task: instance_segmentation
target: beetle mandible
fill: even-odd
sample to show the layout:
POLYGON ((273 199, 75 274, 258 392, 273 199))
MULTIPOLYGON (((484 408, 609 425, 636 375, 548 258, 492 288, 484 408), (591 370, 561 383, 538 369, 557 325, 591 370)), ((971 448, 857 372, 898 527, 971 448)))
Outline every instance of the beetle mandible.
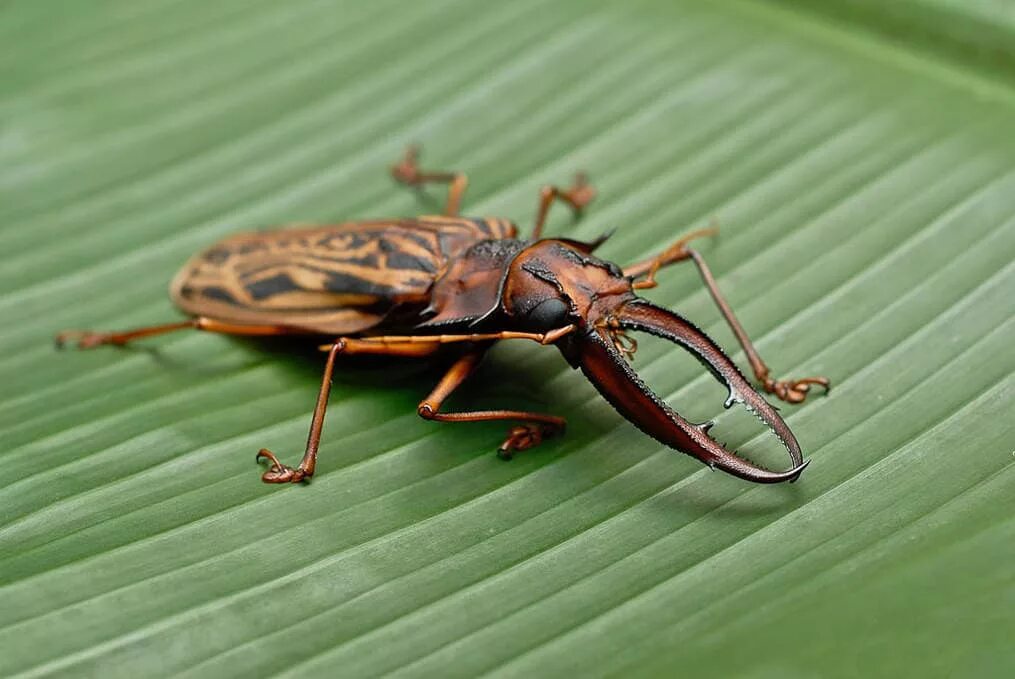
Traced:
POLYGON ((245 336, 302 335, 327 338, 327 359, 304 456, 296 468, 283 464, 266 448, 256 454, 271 465, 261 478, 268 483, 300 482, 313 476, 336 356, 343 353, 422 357, 432 355, 445 345, 461 346, 458 356, 435 388, 417 407, 421 418, 445 422, 504 420, 515 422, 498 451, 505 459, 563 431, 566 421, 557 415, 509 410, 444 412, 441 405, 477 367, 488 348, 498 340, 525 339, 557 346, 572 367, 580 369, 617 411, 650 436, 705 463, 746 480, 767 484, 795 480, 806 466, 796 438, 779 414, 752 386, 721 348, 687 319, 638 297, 634 291, 655 287, 657 271, 670 264, 691 260, 745 353, 762 389, 789 403, 803 402, 813 384, 830 389, 827 377, 774 380, 727 303, 702 256, 687 244, 694 238, 715 233, 711 228, 689 233, 656 256, 623 268, 593 255, 606 237, 591 242, 540 238, 549 209, 559 199, 579 214, 596 194, 580 173, 570 188, 543 187, 530 239, 518 239, 516 225, 504 218, 461 218, 458 211, 468 180, 462 173, 420 171, 414 147, 390 170, 397 181, 416 188, 430 182, 449 184, 444 215, 270 231, 229 237, 189 260, 170 285, 172 301, 191 318, 183 321, 120 332, 65 331, 56 336, 57 346, 74 339, 80 349, 125 342, 186 328, 245 336), (757 415, 780 438, 792 461, 791 469, 774 473, 734 454, 707 434, 713 423, 693 424, 680 416, 642 382, 628 361, 637 346, 626 331, 642 331, 672 341, 692 353, 730 391, 724 407, 740 403, 757 415))

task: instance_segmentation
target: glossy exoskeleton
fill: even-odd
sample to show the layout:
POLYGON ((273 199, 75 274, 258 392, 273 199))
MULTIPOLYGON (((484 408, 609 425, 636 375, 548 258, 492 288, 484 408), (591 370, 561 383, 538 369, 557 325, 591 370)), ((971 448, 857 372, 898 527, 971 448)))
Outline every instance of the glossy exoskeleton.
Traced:
POLYGON ((57 336, 58 345, 72 339, 82 348, 114 344, 185 328, 239 335, 310 335, 328 339, 328 355, 305 455, 297 468, 284 465, 267 449, 257 454, 271 465, 261 478, 270 483, 299 482, 313 475, 335 360, 339 354, 430 355, 447 345, 461 346, 458 356, 432 393, 418 405, 420 417, 440 421, 508 420, 516 423, 499 449, 504 458, 563 431, 566 420, 556 415, 519 411, 443 412, 442 403, 474 370, 489 347, 499 339, 526 339, 557 346, 571 366, 580 369, 617 411, 650 436, 711 466, 760 484, 795 480, 806 465, 796 439, 780 415, 752 386, 721 348, 685 318, 636 296, 636 290, 653 287, 659 268, 682 260, 692 260, 744 350, 763 390, 793 404, 804 400, 812 385, 830 386, 825 377, 774 381, 718 289, 701 255, 687 243, 713 230, 693 232, 653 258, 622 268, 592 254, 605 238, 589 243, 566 239, 540 239, 550 204, 560 199, 579 212, 595 194, 580 174, 570 189, 543 188, 531 238, 518 240, 516 226, 506 219, 458 217, 467 179, 460 173, 428 173, 418 170, 414 148, 391 170, 396 179, 413 187, 436 181, 450 184, 445 215, 279 230, 231 237, 190 259, 170 285, 173 300, 191 319, 118 333, 67 331, 57 336), (628 361, 636 346, 627 331, 640 331, 668 339, 692 353, 728 390, 727 407, 740 402, 761 419, 785 445, 793 465, 784 472, 772 472, 734 454, 708 435, 712 423, 694 424, 681 417, 642 382, 628 361))

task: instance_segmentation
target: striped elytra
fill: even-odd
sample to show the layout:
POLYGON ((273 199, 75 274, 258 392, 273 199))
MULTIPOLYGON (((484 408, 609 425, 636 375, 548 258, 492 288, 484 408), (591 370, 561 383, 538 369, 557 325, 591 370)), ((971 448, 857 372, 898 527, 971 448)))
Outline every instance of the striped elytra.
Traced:
POLYGON ((173 280, 169 290, 174 303, 185 313, 241 323, 268 323, 301 328, 316 334, 338 334, 360 332, 376 325, 397 305, 425 305, 432 285, 454 259, 479 242, 514 238, 518 230, 509 220, 424 215, 418 218, 354 222, 308 228, 285 229, 235 235, 217 243, 188 261, 173 280))

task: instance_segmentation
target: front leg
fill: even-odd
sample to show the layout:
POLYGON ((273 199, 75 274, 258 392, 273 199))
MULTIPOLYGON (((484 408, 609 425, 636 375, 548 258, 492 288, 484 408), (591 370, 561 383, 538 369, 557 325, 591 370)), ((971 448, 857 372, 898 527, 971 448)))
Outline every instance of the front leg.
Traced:
POLYGON ((446 422, 467 422, 497 420, 515 420, 521 423, 510 429, 506 438, 498 450, 498 456, 504 459, 511 459, 516 452, 535 447, 546 438, 563 433, 567 421, 557 416, 531 412, 504 410, 445 413, 440 412, 440 408, 449 395, 469 377, 478 365, 489 345, 484 345, 467 353, 455 362, 431 393, 418 406, 418 414, 425 419, 446 422))
POLYGON ((664 266, 689 259, 694 262, 706 287, 745 353, 757 380, 765 391, 788 403, 802 403, 808 395, 812 385, 821 386, 826 394, 831 384, 829 378, 821 376, 782 380, 773 380, 767 365, 761 358, 746 331, 736 317, 731 307, 721 292, 713 275, 700 253, 686 245, 693 239, 716 234, 718 228, 714 225, 706 229, 695 231, 683 237, 658 256, 648 259, 625 268, 623 273, 633 280, 633 289, 648 289, 656 286, 655 275, 664 266))

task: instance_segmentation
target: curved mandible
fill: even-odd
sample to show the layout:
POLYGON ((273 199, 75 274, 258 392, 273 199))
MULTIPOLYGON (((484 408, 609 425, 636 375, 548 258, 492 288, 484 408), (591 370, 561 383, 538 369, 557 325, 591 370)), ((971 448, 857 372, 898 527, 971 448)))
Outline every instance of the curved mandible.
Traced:
POLYGON ((786 423, 776 411, 750 384, 732 361, 710 338, 688 321, 676 314, 641 300, 633 300, 618 309, 614 316, 622 328, 650 333, 679 344, 692 353, 729 389, 729 396, 724 405, 728 408, 739 402, 750 410, 775 433, 788 451, 794 467, 783 472, 770 471, 736 455, 707 435, 713 423, 695 424, 683 418, 647 387, 616 348, 604 329, 592 329, 580 339, 575 338, 576 361, 583 372, 615 409, 646 433, 669 446, 695 457, 710 466, 747 480, 760 483, 795 481, 806 466, 798 442, 786 423))

